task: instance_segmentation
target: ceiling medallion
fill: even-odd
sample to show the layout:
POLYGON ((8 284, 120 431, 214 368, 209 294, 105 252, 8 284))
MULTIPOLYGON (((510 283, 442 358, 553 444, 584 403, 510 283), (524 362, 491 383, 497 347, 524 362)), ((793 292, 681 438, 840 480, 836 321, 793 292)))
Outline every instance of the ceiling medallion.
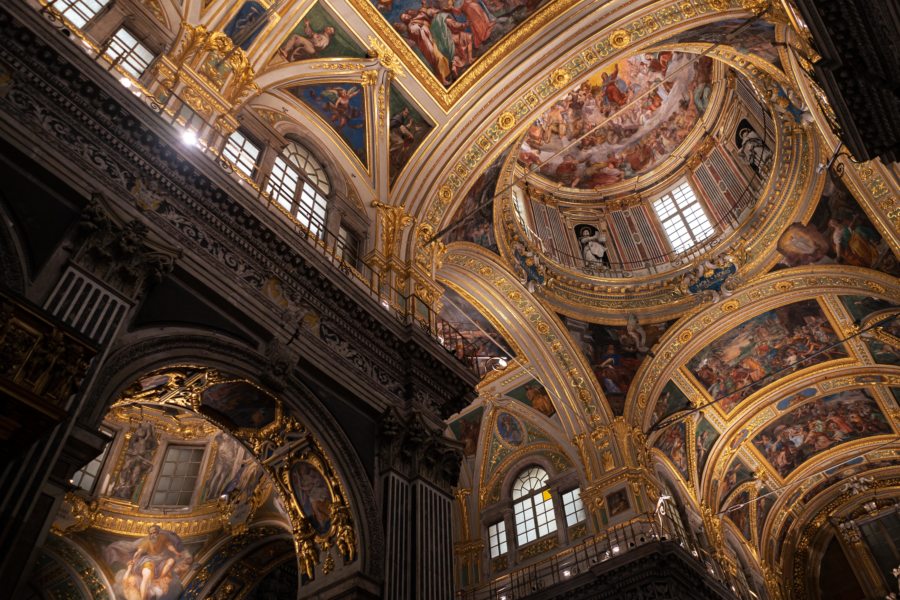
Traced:
POLYGON ((554 70, 550 77, 550 81, 554 88, 558 90, 564 88, 570 81, 571 77, 568 71, 563 68, 554 70))
POLYGON ((631 36, 627 30, 620 29, 613 32, 609 37, 609 41, 612 46, 617 49, 622 49, 628 46, 631 41, 631 36))
POLYGON ((516 118, 514 114, 510 111, 506 111, 499 116, 498 122, 498 126, 505 131, 509 130, 515 126, 516 122, 516 118))

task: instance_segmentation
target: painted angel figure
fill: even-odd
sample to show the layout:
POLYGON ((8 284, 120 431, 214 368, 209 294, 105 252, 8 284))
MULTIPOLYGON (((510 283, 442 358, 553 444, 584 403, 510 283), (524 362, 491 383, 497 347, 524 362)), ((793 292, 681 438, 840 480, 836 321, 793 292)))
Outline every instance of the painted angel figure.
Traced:
POLYGON ((361 87, 355 87, 348 89, 343 87, 327 88, 322 93, 324 104, 330 113, 330 119, 338 130, 342 129, 349 124, 351 127, 358 128, 363 127, 363 123, 352 123, 353 120, 359 119, 362 115, 360 110, 350 105, 350 100, 361 92, 361 87))

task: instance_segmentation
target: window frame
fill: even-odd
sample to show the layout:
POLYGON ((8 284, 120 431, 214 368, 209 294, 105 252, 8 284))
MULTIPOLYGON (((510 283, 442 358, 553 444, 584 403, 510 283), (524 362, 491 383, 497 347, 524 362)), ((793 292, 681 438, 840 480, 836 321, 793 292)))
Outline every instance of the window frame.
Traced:
POLYGON ((109 441, 105 443, 100 453, 85 465, 76 471, 70 479, 70 483, 89 494, 93 495, 101 478, 110 449, 115 441, 115 431, 101 427, 101 432, 109 437, 109 441), (89 487, 84 487, 83 482, 87 476, 92 477, 92 481, 89 487), (87 471, 90 466, 96 464, 97 468, 96 472, 92 474, 87 471))
POLYGON ((549 473, 542 467, 538 465, 530 465, 520 470, 514 479, 511 488, 511 497, 513 501, 513 512, 516 543, 518 547, 522 547, 535 541, 557 532, 556 509, 554 498, 549 486, 549 473), (535 472, 543 473, 543 477, 537 477, 539 486, 518 490, 520 482, 523 489, 528 483, 528 479, 535 478, 535 472))
MULTIPOLYGON (((152 490, 150 491, 148 504, 151 508, 170 509, 189 508, 194 505, 207 452, 206 446, 197 444, 167 443, 162 454, 162 461, 160 462, 152 490), (187 463, 197 465, 196 473, 192 475, 178 475, 165 473, 166 466, 169 462, 169 454, 173 449, 182 450, 188 450, 192 452, 199 452, 199 461, 187 463), (169 503, 157 502, 157 493, 170 494, 174 491, 170 489, 164 490, 159 489, 160 484, 164 478, 174 479, 178 478, 183 479, 193 476, 193 486, 189 492, 185 489, 175 490, 179 494, 190 493, 186 503, 173 504, 169 503)), ((179 460, 173 460, 172 464, 177 466, 184 463, 179 460)))
POLYGON ((94 19, 109 6, 111 0, 57 0, 52 3, 52 7, 68 22, 80 30, 91 24, 94 19), (97 5, 96 10, 93 10, 93 5, 97 5), (64 8, 59 8, 61 4, 64 8))
POLYGON ((141 38, 122 24, 109 38, 104 47, 103 56, 133 77, 138 80, 144 75, 156 59, 157 55, 149 47, 145 45, 141 38), (121 44, 125 51, 113 54, 115 43, 121 44), (133 41, 130 46, 128 41, 120 38, 120 34, 130 37, 133 41), (136 68, 143 65, 141 69, 136 68))
POLYGON ((505 520, 502 519, 488 526, 488 543, 489 555, 491 559, 506 555, 509 550, 509 537, 506 528, 505 520))
POLYGON ((716 227, 709 218, 708 211, 701 198, 695 191, 689 181, 684 180, 664 193, 651 202, 651 207, 659 223, 665 238, 674 254, 682 254, 691 250, 716 234, 716 227), (668 227, 671 222, 673 227, 668 227))
POLYGON ((239 171, 251 179, 255 179, 259 172, 260 162, 264 149, 263 145, 259 144, 255 139, 244 131, 239 128, 233 131, 226 139, 221 151, 222 156, 232 164, 239 171), (251 156, 246 150, 248 146, 255 150, 255 156, 251 156), (237 135, 243 139, 240 143, 233 143, 233 138, 237 135), (233 156, 229 155, 229 149, 232 147, 237 147, 237 151, 233 152, 233 156), (244 161, 245 157, 249 157, 251 162, 244 161))
POLYGON ((331 183, 324 166, 308 148, 297 142, 291 140, 277 156, 269 172, 265 187, 266 192, 283 208, 319 239, 323 239, 326 231, 331 183), (289 186, 285 185, 285 179, 292 180, 289 186), (289 194, 284 190, 290 187, 289 194), (281 174, 275 174, 277 169, 281 174))
POLYGON ((587 512, 580 495, 580 487, 575 487, 561 494, 560 498, 563 509, 563 515, 565 519, 567 527, 572 527, 587 520, 587 512), (569 507, 573 507, 571 511, 569 507))

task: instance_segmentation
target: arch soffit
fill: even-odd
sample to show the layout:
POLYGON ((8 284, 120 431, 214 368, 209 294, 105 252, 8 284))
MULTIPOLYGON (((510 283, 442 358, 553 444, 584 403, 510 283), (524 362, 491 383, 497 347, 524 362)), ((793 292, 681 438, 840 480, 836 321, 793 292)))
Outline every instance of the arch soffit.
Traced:
MULTIPOLYGON (((269 362, 256 351, 217 336, 203 333, 186 334, 179 331, 176 345, 172 344, 173 332, 155 333, 151 337, 133 338, 113 349, 98 376, 90 394, 103 400, 93 410, 98 423, 114 400, 130 385, 144 375, 171 365, 202 365, 206 368, 218 369, 256 385, 269 362)), ((292 409, 291 413, 303 415, 302 425, 312 433, 321 452, 327 456, 338 480, 340 491, 351 512, 353 525, 357 535, 356 547, 358 567, 365 573, 375 575, 382 572, 384 534, 381 527, 373 492, 366 484, 351 485, 355 482, 368 482, 368 476, 347 435, 311 391, 293 376, 279 392, 263 389, 292 409)), ((214 423, 226 431, 231 431, 218 423, 214 423)), ((272 474, 273 481, 280 481, 276 475, 272 474)), ((276 485, 281 494, 288 493, 276 485)))
MULTIPOLYGON (((820 265, 779 270, 760 277, 740 289, 726 300, 697 308, 686 314, 662 336, 656 347, 655 358, 642 364, 626 397, 625 414, 628 421, 641 423, 645 430, 652 425, 653 400, 659 397, 664 386, 674 374, 703 348, 745 321, 764 312, 799 301, 822 297, 845 295, 862 295, 883 297, 888 299, 900 297, 900 284, 895 277, 869 269, 839 265, 820 265)), ((852 323, 848 321, 834 328, 840 339, 845 338, 852 323)), ((737 412, 727 418, 728 422, 748 412, 753 403, 737 407, 737 412)), ((767 392, 767 386, 754 394, 763 397, 767 392)))
POLYGON ((580 351, 572 343, 564 327, 556 315, 546 310, 499 261, 497 256, 473 244, 459 243, 451 246, 438 275, 462 289, 481 306, 491 307, 497 320, 517 325, 508 328, 515 342, 529 359, 529 366, 554 399, 560 400, 557 409, 565 435, 574 435, 597 422, 605 424, 612 420, 612 414, 607 401, 593 381, 593 377, 580 351))

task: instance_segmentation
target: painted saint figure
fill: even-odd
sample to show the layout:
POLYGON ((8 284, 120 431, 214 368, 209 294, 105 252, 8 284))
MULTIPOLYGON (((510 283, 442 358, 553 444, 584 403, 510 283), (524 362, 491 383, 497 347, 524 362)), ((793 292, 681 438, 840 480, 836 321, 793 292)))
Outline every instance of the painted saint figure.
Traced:
POLYGON ((116 576, 116 588, 126 600, 174 600, 180 596, 183 590, 182 579, 192 564, 192 557, 186 549, 178 535, 171 531, 161 529, 157 524, 148 528, 148 536, 135 540, 128 540, 111 543, 104 551, 104 558, 108 564, 125 564, 126 568, 119 571, 116 576))
POLYGON ((324 50, 328 47, 335 33, 334 27, 328 26, 324 27, 320 33, 313 30, 308 19, 304 24, 304 35, 295 34, 291 35, 278 52, 289 62, 292 62, 314 57, 324 50))

